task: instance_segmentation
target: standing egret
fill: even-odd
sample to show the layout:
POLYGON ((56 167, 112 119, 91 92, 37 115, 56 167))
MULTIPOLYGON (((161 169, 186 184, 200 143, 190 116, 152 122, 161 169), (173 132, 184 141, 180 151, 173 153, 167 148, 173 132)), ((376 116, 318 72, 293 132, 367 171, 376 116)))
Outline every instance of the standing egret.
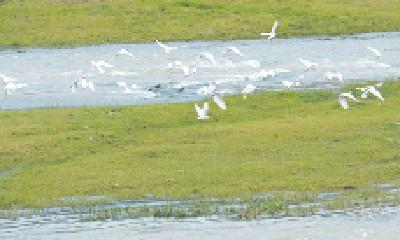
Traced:
POLYGON ((205 102, 202 110, 200 107, 196 104, 198 103, 195 103, 195 107, 198 114, 198 119, 209 119, 209 115, 208 117, 207 112, 209 110, 209 106, 208 102, 205 102))
POLYGON ((268 39, 270 40, 276 36, 276 32, 275 32, 278 25, 278 21, 275 21, 275 22, 272 28, 271 32, 265 33, 261 33, 261 35, 265 35, 269 36, 268 39))
POLYGON ((167 54, 172 53, 170 52, 177 49, 177 47, 172 47, 166 46, 166 45, 162 43, 157 40, 155 40, 158 45, 163 48, 165 53, 167 54))

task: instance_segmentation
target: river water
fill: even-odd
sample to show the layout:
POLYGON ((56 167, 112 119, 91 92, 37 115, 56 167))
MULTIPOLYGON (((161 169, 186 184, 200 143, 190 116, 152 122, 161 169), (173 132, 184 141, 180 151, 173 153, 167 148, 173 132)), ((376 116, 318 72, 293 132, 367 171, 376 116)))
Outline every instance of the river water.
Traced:
MULTIPOLYGON (((304 75, 304 79, 299 86, 292 88, 296 90, 308 89, 339 88, 344 84, 351 82, 363 82, 369 80, 385 80, 399 76, 400 70, 400 33, 369 33, 344 37, 276 39, 272 41, 262 40, 211 41, 207 42, 201 41, 164 43, 179 48, 167 55, 157 43, 105 45, 59 49, 46 49, 4 50, 0 51, 0 73, 15 79, 15 83, 28 84, 19 91, 14 91, 9 95, 0 94, 0 108, 5 109, 54 108, 92 106, 163 103, 191 101, 199 101, 207 97, 198 93, 198 89, 211 83, 217 86, 217 91, 223 91, 227 94, 240 94, 245 86, 250 83, 256 86, 256 91, 285 89, 281 81, 295 81, 300 75, 304 75), (84 76, 95 85, 95 92, 87 89, 73 93, 71 87, 76 79, 84 76), (169 70, 168 65, 177 61, 191 70, 196 67, 196 73, 186 76, 180 68, 169 70), (106 69, 101 75, 90 61, 105 61, 114 66, 106 69), (324 78, 325 72, 342 73, 343 82, 324 78), (303 63, 298 60, 300 58, 317 63, 317 68, 307 71, 303 63), (117 82, 125 82, 129 86, 135 83, 138 88, 128 94, 117 82), (224 52, 225 46, 236 46, 245 56, 224 52), (199 55, 205 51, 215 56, 215 64, 199 55), (135 58, 125 54, 114 58, 119 49, 125 49, 133 54, 135 58), (275 76, 262 77, 259 72, 275 70, 275 76), (376 48, 383 54, 378 58, 367 47, 376 48)), ((0 80, 0 87, 6 86, 0 80)))
MULTIPOLYGON (((400 76, 400 33, 370 33, 343 37, 315 38, 260 40, 251 40, 165 43, 169 46, 175 46, 179 48, 167 55, 156 43, 142 44, 125 44, 56 49, 40 49, 4 50, 0 51, 0 73, 15 79, 15 83, 28 84, 19 91, 15 91, 7 96, 0 94, 0 109, 63 108, 67 107, 142 104, 194 101, 199 101, 209 97, 198 93, 199 89, 212 83, 227 94, 240 94, 245 86, 250 83, 256 86, 256 91, 275 90, 285 89, 281 81, 294 81, 301 75, 305 75, 299 86, 295 86, 292 90, 323 89, 340 89, 344 84, 372 80, 384 81, 400 76), (75 93, 70 89, 74 81, 83 76, 94 83, 95 91, 84 89, 75 93), (196 73, 186 76, 178 69, 169 70, 168 64, 177 61, 196 69, 196 73), (103 60, 115 66, 105 69, 104 74, 100 74, 90 61, 103 60), (326 72, 339 73, 343 74, 343 82, 323 78, 326 72), (128 94, 116 82, 125 82, 129 85, 136 84, 138 88, 128 94), (318 63, 317 69, 307 70, 298 58, 318 63), (238 47, 244 56, 223 52, 226 46, 238 47), (216 64, 198 56, 206 51, 214 55, 216 64), (128 49, 136 58, 126 55, 112 57, 121 49, 128 49), (262 77, 259 72, 273 70, 279 72, 274 76, 262 77), (371 47, 381 50, 382 56, 377 57, 366 48, 371 47)), ((304 217, 290 217, 261 219, 250 221, 229 220, 218 217, 204 217, 180 219, 168 218, 134 218, 82 221, 77 216, 67 217, 61 213, 21 217, 14 219, 0 217, 0 239, 7 239, 400 239, 400 208, 387 206, 383 208, 367 208, 362 214, 340 213, 327 216, 323 214, 304 217)), ((1 88, 6 85, 0 81, 1 88)))

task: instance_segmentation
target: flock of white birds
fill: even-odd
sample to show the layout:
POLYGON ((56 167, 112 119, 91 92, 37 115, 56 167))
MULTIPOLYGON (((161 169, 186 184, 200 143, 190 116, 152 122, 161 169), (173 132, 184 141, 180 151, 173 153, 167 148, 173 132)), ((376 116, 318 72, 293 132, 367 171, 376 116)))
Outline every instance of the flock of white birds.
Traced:
MULTIPOLYGON (((198 89, 197 93, 200 95, 211 96, 220 109, 226 109, 226 105, 223 99, 223 95, 228 92, 227 89, 218 92, 215 85, 211 83, 209 85, 198 89)), ((171 72, 180 72, 187 77, 192 74, 196 74, 196 65, 185 65, 178 61, 167 63, 167 69, 171 72)), ((0 74, 4 84, 4 92, 6 96, 10 95, 13 91, 20 90, 28 85, 27 84, 17 83, 16 79, 0 74)), ((72 83, 71 89, 73 93, 87 89, 95 92, 95 85, 84 76, 81 76, 72 83)), ((124 93, 144 93, 148 97, 152 97, 156 95, 153 91, 154 88, 159 88, 160 84, 144 92, 139 90, 139 87, 135 84, 129 86, 124 82, 117 82, 117 85, 124 88, 124 93)), ((372 86, 368 86, 364 88, 356 88, 362 92, 361 98, 367 98, 368 94, 372 94, 384 102, 384 99, 381 94, 376 88, 382 86, 382 82, 372 86)), ((348 98, 358 101, 352 92, 347 93, 341 93, 339 96, 339 101, 344 110, 349 108, 348 98)), ((97 70, 99 74, 103 74, 107 71, 104 69, 115 67, 103 60, 99 61, 91 61, 91 63, 97 70)), ((195 107, 198 114, 198 119, 209 119, 207 113, 209 109, 209 105, 207 101, 201 109, 196 102, 195 107)), ((288 89, 294 86, 299 86, 304 79, 304 75, 300 75, 294 82, 288 81, 282 81, 282 85, 288 89)), ((318 64, 301 58, 297 59, 305 65, 305 71, 312 70, 318 68, 318 64)), ((273 76, 278 73, 288 71, 284 69, 277 69, 267 71, 263 70, 258 74, 262 77, 273 76)), ((343 76, 339 73, 326 72, 324 78, 328 80, 334 80, 343 81, 343 76)), ((199 53, 199 58, 205 59, 215 66, 217 63, 213 55, 208 52, 199 53)), ((278 21, 275 21, 271 31, 267 33, 261 33, 262 36, 268 36, 269 42, 277 35, 276 30, 278 26, 278 21)), ((231 46, 226 46, 224 50, 226 54, 231 53, 243 57, 244 55, 237 47, 231 46)), ((156 43, 163 49, 165 54, 169 54, 173 51, 178 50, 178 47, 170 47, 155 39, 156 43)), ((255 91, 256 87, 251 84, 247 84, 242 91, 244 98, 249 94, 255 91)), ((111 59, 124 55, 134 58, 137 58, 126 49, 121 49, 111 59)), ((371 47, 366 48, 375 54, 377 58, 381 57, 381 53, 376 49, 371 47)), ((180 86, 179 90, 182 91, 184 87, 180 86)))

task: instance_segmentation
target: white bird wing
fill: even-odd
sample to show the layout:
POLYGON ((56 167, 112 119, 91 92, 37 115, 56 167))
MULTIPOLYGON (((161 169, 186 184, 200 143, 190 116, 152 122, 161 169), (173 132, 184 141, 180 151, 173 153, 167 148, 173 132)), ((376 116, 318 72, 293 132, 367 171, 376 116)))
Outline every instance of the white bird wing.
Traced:
POLYGON ((379 91, 374 88, 376 87, 371 86, 373 87, 369 88, 369 92, 370 92, 383 101, 384 101, 384 99, 379 91))
POLYGON ((339 101, 341 105, 344 109, 348 109, 349 107, 349 105, 345 96, 341 95, 339 95, 339 101))
POLYGON ((167 46, 166 45, 162 43, 157 40, 155 40, 159 46, 164 47, 162 48, 167 48, 167 46))
POLYGON ((205 115, 207 115, 207 111, 209 110, 209 106, 208 102, 205 102, 203 108, 205 115))
POLYGON ((278 21, 275 21, 272 29, 272 33, 275 33, 276 29, 278 26, 278 21))
POLYGON ((368 49, 373 52, 373 53, 379 57, 380 56, 381 56, 380 52, 376 49, 371 47, 367 47, 367 49, 368 49))
POLYGON ((222 109, 226 109, 226 105, 222 97, 218 96, 219 95, 214 95, 213 98, 214 102, 222 109))

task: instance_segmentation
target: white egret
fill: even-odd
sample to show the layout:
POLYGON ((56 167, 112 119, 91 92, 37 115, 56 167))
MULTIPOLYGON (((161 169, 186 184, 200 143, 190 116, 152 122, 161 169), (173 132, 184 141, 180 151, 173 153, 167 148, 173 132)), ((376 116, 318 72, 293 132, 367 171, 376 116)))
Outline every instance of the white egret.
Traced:
POLYGON ((371 47, 367 47, 367 49, 374 53, 378 58, 381 57, 381 53, 376 49, 371 47))
POLYGON ((229 47, 225 47, 224 53, 234 53, 241 56, 244 56, 243 52, 242 54, 241 52, 237 47, 231 46, 227 46, 229 47))
POLYGON ((265 35, 269 36, 268 39, 270 40, 276 36, 276 32, 275 32, 278 25, 278 21, 275 21, 275 22, 272 28, 271 32, 265 33, 261 33, 261 35, 265 35))
POLYGON ((136 84, 132 84, 131 88, 128 87, 126 83, 127 82, 117 82, 118 85, 125 88, 125 91, 123 92, 128 93, 133 93, 135 89, 138 89, 138 86, 136 84))
POLYGON ((212 65, 216 65, 216 62, 214 57, 211 53, 207 52, 200 53, 200 58, 206 58, 214 64, 212 65))
POLYGON ((300 84, 297 80, 294 82, 286 81, 282 81, 282 84, 289 89, 291 87, 294 85, 295 86, 299 86, 300 84))
POLYGON ((244 99, 246 99, 246 95, 253 92, 254 91, 256 87, 255 86, 251 84, 247 84, 243 90, 242 92, 244 95, 244 99))
POLYGON ((202 95, 206 95, 213 94, 216 89, 216 86, 211 83, 210 82, 209 86, 205 86, 197 90, 197 94, 202 95))
POLYGON ((22 88, 23 87, 27 86, 27 84, 16 84, 12 82, 9 82, 5 85, 4 89, 6 97, 7 96, 11 94, 11 92, 22 88))
POLYGON ((222 96, 221 96, 214 94, 213 97, 214 102, 222 109, 226 109, 226 105, 224 100, 223 100, 222 96))
POLYGON ((168 54, 172 51, 178 49, 177 47, 172 47, 166 46, 166 45, 162 43, 157 40, 155 40, 159 46, 163 48, 165 53, 168 54))
POLYGON ((134 55, 125 49, 122 49, 118 51, 114 56, 116 57, 120 56, 124 54, 129 56, 133 58, 136 58, 134 55))
MULTIPOLYGON (((376 86, 368 86, 364 88, 355 88, 362 91, 363 92, 361 96, 361 98, 365 99, 366 97, 367 99, 368 93, 372 93, 375 96, 383 101, 384 101, 384 99, 381 94, 375 87, 376 86)), ((379 84, 378 85, 379 87, 379 84)))
POLYGON ((101 60, 102 61, 91 61, 92 65, 96 67, 98 69, 99 73, 100 74, 104 74, 105 70, 101 67, 108 67, 106 68, 114 67, 114 66, 106 62, 101 60))
POLYGON ((300 61, 306 66, 307 70, 312 69, 310 68, 315 68, 318 64, 319 63, 315 63, 302 59, 303 58, 298 58, 299 62, 300 61))
POLYGON ((325 72, 327 73, 324 76, 325 79, 331 80, 336 79, 340 81, 343 81, 343 77, 342 74, 338 73, 325 72))
POLYGON ((208 102, 205 102, 202 110, 200 107, 196 104, 198 103, 195 103, 195 108, 198 114, 198 119, 209 119, 209 115, 208 117, 207 113, 209 109, 209 105, 208 102))
POLYGON ((7 83, 13 81, 17 81, 15 79, 8 77, 3 74, 0 74, 0 76, 3 80, 4 83, 7 83))
POLYGON ((349 107, 349 105, 347 101, 347 98, 350 98, 356 101, 358 100, 354 97, 354 96, 352 92, 348 92, 350 93, 341 93, 339 96, 339 101, 341 105, 344 109, 348 109, 349 107))

